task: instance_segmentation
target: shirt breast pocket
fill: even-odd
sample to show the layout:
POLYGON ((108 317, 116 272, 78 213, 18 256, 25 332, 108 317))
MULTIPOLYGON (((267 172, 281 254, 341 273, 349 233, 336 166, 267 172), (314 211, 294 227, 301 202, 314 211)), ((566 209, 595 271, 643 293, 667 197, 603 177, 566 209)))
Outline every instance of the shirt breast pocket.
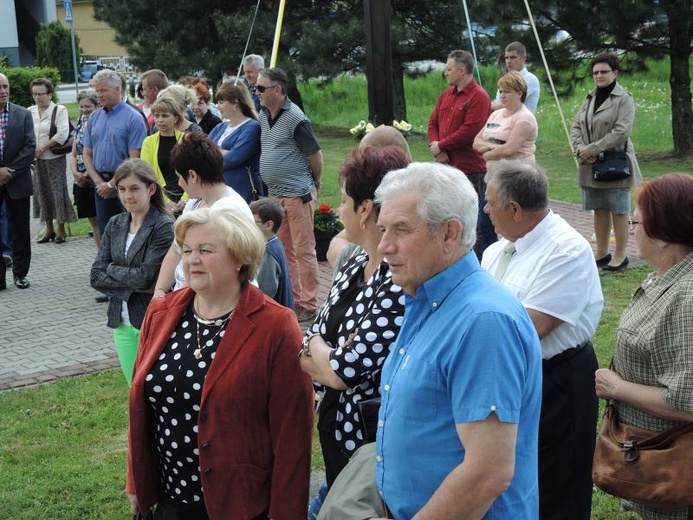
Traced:
POLYGON ((405 372, 405 378, 399 383, 405 386, 404 393, 405 404, 403 412, 404 417, 414 420, 430 420, 436 416, 438 400, 437 394, 440 389, 438 371, 433 365, 421 359, 411 356, 401 365, 400 370, 405 372))

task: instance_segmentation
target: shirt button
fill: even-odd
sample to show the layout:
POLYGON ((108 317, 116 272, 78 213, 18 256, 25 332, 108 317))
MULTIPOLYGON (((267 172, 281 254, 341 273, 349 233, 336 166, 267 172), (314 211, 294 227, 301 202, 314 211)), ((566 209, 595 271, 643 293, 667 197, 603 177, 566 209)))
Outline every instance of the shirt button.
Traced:
POLYGON ((391 385, 387 384, 384 386, 384 390, 387 392, 389 392, 390 388, 390 386, 391 385))
POLYGON ((376 458, 377 462, 382 462, 382 458, 379 454, 376 458))
POLYGON ((207 415, 205 414, 203 414, 199 416, 200 420, 200 421, 205 422, 207 419, 207 415))
POLYGON ((400 348, 398 352, 401 356, 402 355, 405 353, 405 349, 404 348, 400 348))
POLYGON ((378 426, 381 427, 384 425, 384 421, 383 420, 379 420, 378 422, 378 426))
POLYGON ((433 308, 437 308, 438 306, 438 302, 433 302, 432 305, 433 308))
POLYGON ((495 411, 494 412, 496 411, 496 406, 494 405, 491 406, 491 411, 495 411))
POLYGON ((202 447, 206 449, 207 448, 209 448, 210 444, 207 442, 206 442, 202 444, 202 447))
POLYGON ((206 474, 210 474, 212 471, 212 469, 208 467, 206 468, 204 468, 203 472, 206 474))

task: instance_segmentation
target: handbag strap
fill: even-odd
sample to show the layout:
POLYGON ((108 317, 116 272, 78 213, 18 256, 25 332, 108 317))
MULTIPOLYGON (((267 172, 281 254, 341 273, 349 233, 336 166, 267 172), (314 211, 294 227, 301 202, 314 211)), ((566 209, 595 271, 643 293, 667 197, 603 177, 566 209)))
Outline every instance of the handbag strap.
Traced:
POLYGON ((258 193, 254 182, 252 177, 251 168, 250 166, 246 166, 246 171, 247 171, 250 184, 253 197, 252 196, 253 200, 256 200, 258 196, 258 193))
POLYGON ((49 131, 49 139, 50 139, 57 133, 56 118, 57 104, 52 111, 50 126, 49 131))

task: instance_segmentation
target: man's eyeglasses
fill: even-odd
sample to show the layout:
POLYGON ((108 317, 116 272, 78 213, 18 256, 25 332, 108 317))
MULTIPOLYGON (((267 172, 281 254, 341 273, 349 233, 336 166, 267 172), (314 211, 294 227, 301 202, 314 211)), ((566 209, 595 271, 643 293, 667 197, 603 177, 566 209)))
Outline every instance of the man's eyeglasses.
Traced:
POLYGON ((278 85, 265 86, 257 84, 255 87, 259 93, 264 93, 267 89, 276 88, 278 85))

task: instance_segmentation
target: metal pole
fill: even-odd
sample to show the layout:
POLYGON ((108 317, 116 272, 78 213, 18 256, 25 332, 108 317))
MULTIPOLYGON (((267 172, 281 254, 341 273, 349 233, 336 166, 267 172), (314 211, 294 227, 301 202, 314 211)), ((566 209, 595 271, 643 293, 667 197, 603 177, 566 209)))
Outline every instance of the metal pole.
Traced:
POLYGON ((71 40, 72 52, 74 75, 75 86, 75 90, 76 96, 79 92, 79 79, 78 74, 76 52, 75 37, 74 24, 73 20, 70 21, 71 35, 71 40))

